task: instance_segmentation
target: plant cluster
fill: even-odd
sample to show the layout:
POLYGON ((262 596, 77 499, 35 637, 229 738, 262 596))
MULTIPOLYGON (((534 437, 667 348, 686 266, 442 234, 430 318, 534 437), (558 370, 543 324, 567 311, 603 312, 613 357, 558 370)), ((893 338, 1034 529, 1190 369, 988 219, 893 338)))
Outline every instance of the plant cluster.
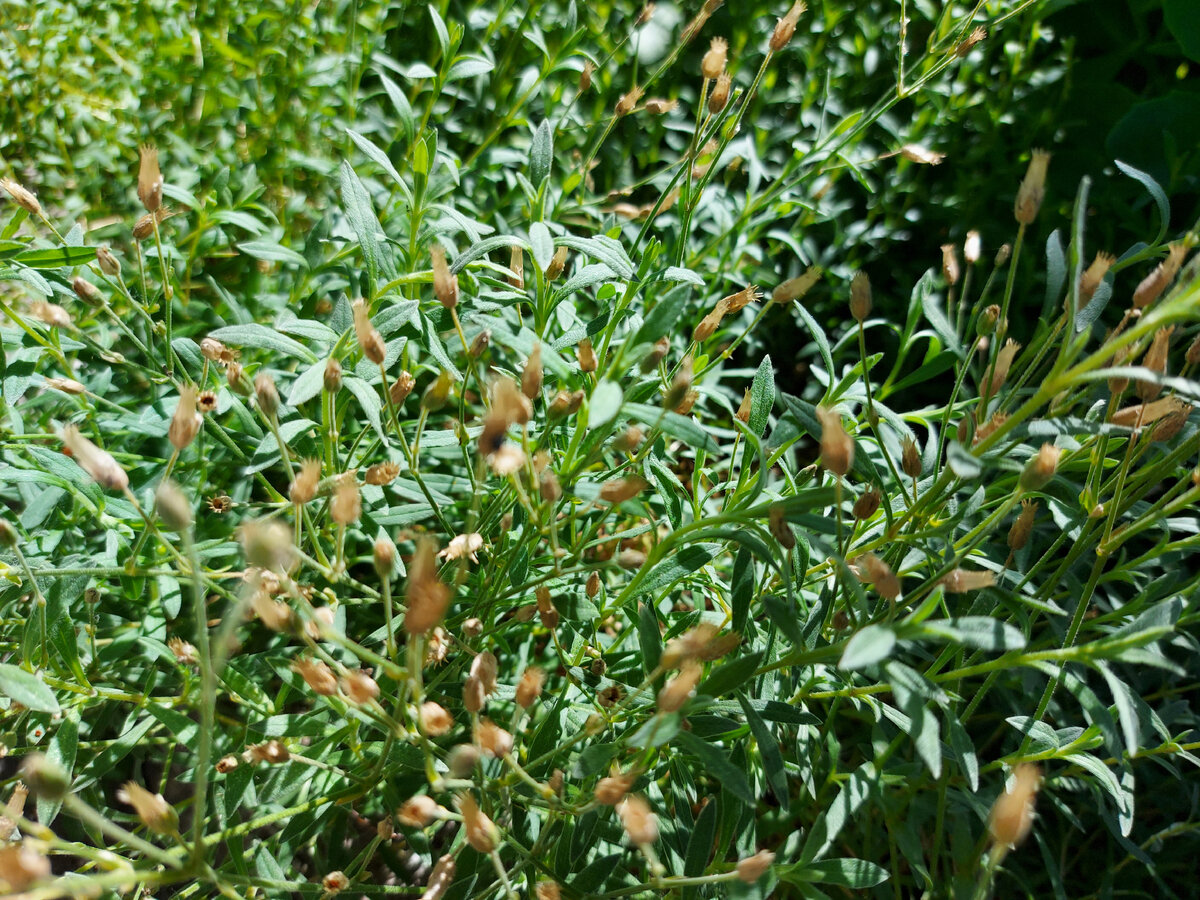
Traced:
MULTIPOLYGON (((332 208, 284 201, 250 168, 189 182, 170 145, 141 145, 112 222, 85 228, 22 177, 5 178, 0 248, 0 500, 0 745, 5 808, 0 825, 0 882, 15 897, 153 896, 680 897, 962 896, 1183 892, 1194 855, 1197 727, 1187 670, 1197 649, 1192 550, 1197 540, 1200 282, 1195 231, 1169 239, 1169 201, 1150 175, 1120 164, 1149 194, 1162 228, 1117 257, 1087 242, 1088 179, 1066 219, 1044 204, 1053 160, 1036 149, 1012 201, 1011 242, 990 248, 976 229, 946 244, 905 305, 890 300, 839 251, 792 235, 836 211, 822 207, 838 175, 899 102, 952 76, 1029 2, 900 11, 922 15, 928 39, 881 100, 784 153, 755 127, 792 52, 810 52, 846 11, 791 4, 764 26, 716 34, 717 1, 659 26, 671 38, 648 70, 636 51, 660 13, 647 6, 615 41, 572 19, 551 42, 531 28, 543 66, 525 69, 487 109, 482 79, 513 64, 490 41, 516 8, 461 23, 427 8, 432 60, 375 72, 388 103, 349 117, 332 208), (761 351, 769 329, 794 335, 785 365, 761 351), (554 116, 533 116, 530 102, 545 81, 563 103, 554 116), (1026 276, 1035 236, 1044 231, 1044 284, 1026 276)), ((897 139, 887 158, 917 167, 941 161, 934 149, 897 139)))

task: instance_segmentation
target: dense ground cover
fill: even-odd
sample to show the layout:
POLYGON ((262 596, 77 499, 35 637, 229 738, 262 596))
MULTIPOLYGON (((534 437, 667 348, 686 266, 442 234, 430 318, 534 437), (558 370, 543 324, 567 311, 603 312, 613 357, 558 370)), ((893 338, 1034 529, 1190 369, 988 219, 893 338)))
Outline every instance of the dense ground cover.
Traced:
MULTIPOLYGON (((1187 151, 1089 166, 1056 139, 1073 97, 1073 45, 1054 34, 1072 3, 825 2, 792 5, 344 4, 0 6, 13 102, 0 112, 4 205, 0 214, 0 771, 7 808, 0 835, 0 882, 19 897, 154 896, 698 897, 1187 895, 1196 847, 1195 574, 1200 293, 1187 151)), ((1151 25, 1184 46, 1178 9, 1151 25)))

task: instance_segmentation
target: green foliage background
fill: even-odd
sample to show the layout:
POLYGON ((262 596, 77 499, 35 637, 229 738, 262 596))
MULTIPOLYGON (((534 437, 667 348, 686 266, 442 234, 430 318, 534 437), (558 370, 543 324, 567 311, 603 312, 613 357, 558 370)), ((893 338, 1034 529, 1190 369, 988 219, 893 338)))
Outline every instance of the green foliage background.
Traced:
MULTIPOLYGON (((1197 219, 1195 26, 1184 2, 813 2, 789 47, 759 69, 780 5, 754 0, 720 7, 690 45, 678 35, 697 8, 661 5, 642 29, 630 3, 268 3, 0 4, 0 63, 11 99, 0 108, 0 169, 36 191, 59 235, 9 205, 0 219, 4 354, 0 493, 30 569, 5 550, 0 591, 4 745, 11 761, 41 749, 71 774, 73 801, 32 800, 26 815, 54 828, 54 867, 81 880, 35 886, 44 893, 121 883, 96 850, 108 845, 160 896, 320 896, 322 875, 344 869, 362 894, 412 893, 441 852, 459 856, 453 897, 502 896, 493 862, 462 847, 461 828, 431 826, 382 841, 373 826, 431 783, 429 767, 472 736, 461 690, 473 653, 495 652, 502 686, 488 713, 517 736, 516 759, 538 783, 563 768, 566 793, 547 802, 512 767, 491 759, 467 779, 506 834, 499 856, 524 896, 549 877, 569 896, 972 896, 990 890, 985 819, 1012 762, 1037 760, 1048 775, 1032 837, 997 873, 997 896, 1187 896, 1196 853, 1194 515, 1197 427, 1189 422, 1168 445, 1108 424, 1104 342, 1138 281, 1197 219), (321 456, 326 477, 391 459, 404 471, 392 486, 363 486, 364 515, 345 535, 347 574, 327 562, 342 539, 321 499, 310 510, 298 617, 327 602, 339 612, 319 641, 242 621, 240 522, 265 515, 291 522, 290 464, 321 456), (483 534, 482 565, 448 562, 450 655, 419 688, 456 714, 456 730, 431 746, 411 726, 412 657, 385 658, 387 622, 370 551, 385 534, 408 560, 420 533, 448 541, 471 530, 483 534), (173 472, 192 503, 208 615, 242 642, 220 675, 216 731, 201 735, 202 675, 172 655, 166 639, 197 633, 182 536, 157 539, 142 520, 172 454, 165 437, 184 380, 215 390, 219 406, 173 472), (547 388, 518 444, 546 451, 567 495, 560 506, 536 500, 536 481, 491 476, 475 454, 486 372, 519 377, 536 337, 544 343, 547 388), (191 829, 198 741, 220 756, 282 738, 294 760, 212 776, 209 869, 182 869, 189 848, 150 835, 114 794, 130 778, 163 792, 191 829), (703 620, 742 635, 737 651, 709 666, 685 714, 657 712, 662 647, 703 620), (662 883, 590 792, 615 760, 660 815, 662 883), (984 291, 1012 297, 1011 333, 1027 346, 1003 395, 981 399, 977 388, 990 357, 970 352, 984 291), (704 50, 724 35, 738 97, 710 133, 722 145, 690 176, 704 50), (827 274, 800 304, 757 304, 727 318, 711 342, 692 343, 692 328, 719 298, 754 283, 769 289, 815 264, 827 274), (989 264, 999 244, 1013 241, 1012 199, 1034 145, 1055 151, 1046 203, 1010 270, 989 264), (303 654, 373 671, 384 692, 379 706, 314 696, 290 665, 303 654), (1032 547, 1008 553, 1021 469, 1047 439, 1065 452, 1057 477, 1044 489, 1032 547), (279 431, 198 352, 212 334, 240 349, 248 376, 271 372, 285 402, 279 431), (137 146, 157 143, 171 207, 161 245, 135 242, 137 146), (113 453, 132 480, 132 497, 103 491, 62 455, 57 429, 70 420, 113 453), (844 486, 818 466, 817 403, 843 410, 860 455, 844 486), (1088 320, 1056 320, 1095 250, 1124 251, 1088 320), (984 237, 972 293, 939 277, 940 248, 974 229, 984 237), (70 288, 104 242, 123 260, 122 287, 104 279, 105 305, 87 307, 70 288), (899 608, 878 598, 847 566, 872 549, 906 579, 899 608), (445 245, 463 287, 458 322, 432 298, 428 247, 445 245), (363 296, 388 347, 384 376, 356 350, 349 302, 363 296), (521 669, 536 661, 548 670, 547 692, 523 722, 510 703, 521 669), (851 273, 871 272, 876 312, 861 332, 845 310, 851 273), (679 104, 665 116, 611 114, 632 83, 679 104), (956 442, 954 425, 1000 408, 1015 417, 995 439, 956 442), (957 564, 997 573, 997 586, 964 595, 944 594, 941 578, 957 564), (688 352, 699 396, 690 414, 660 413, 688 352), (650 486, 615 510, 592 502, 605 481, 635 473, 650 486), (736 859, 767 848, 778 866, 755 885, 729 879, 736 859), (461 377, 446 408, 422 413, 420 398, 443 370, 461 377), (29 302, 43 295, 70 309, 73 330, 37 323, 29 302), (683 196, 654 220, 623 218, 617 205, 652 206, 670 194, 677 172, 683 196), (532 616, 536 586, 550 586, 564 623, 556 631, 532 616), (849 504, 871 484, 883 488, 885 509, 855 524, 849 504), (332 400, 319 381, 329 357, 341 359, 348 385, 332 400), (100 834, 83 806, 161 846, 100 834), (579 417, 550 418, 558 389, 586 395, 579 417), (393 412, 385 390, 403 367, 418 389, 393 412), (896 477, 901 440, 920 444, 919 476, 896 477), (597 375, 581 371, 574 352, 586 335, 603 351, 597 375), (509 246, 525 247, 526 287, 506 283, 509 246), (630 424, 646 430, 644 450, 622 454, 611 443, 630 424), (572 252, 562 281, 541 275, 555 245, 572 252), (947 155, 935 168, 896 155, 908 143, 947 155), (897 90, 900 14, 909 16, 904 88, 897 90), (637 364, 661 337, 671 346, 658 370, 637 364), (952 51, 978 25, 990 34, 960 60, 952 51), (82 396, 47 389, 50 377, 78 378, 82 396), (613 710, 596 699, 615 685, 627 702, 613 710), (491 342, 477 361, 463 349, 486 331, 491 342), (227 493, 231 513, 207 512, 204 500, 227 493), (754 404, 746 424, 733 416, 748 389, 754 404), (596 66, 591 90, 577 90, 585 62, 596 66), (622 547, 646 561, 620 566, 622 547)), ((1159 326, 1177 325, 1168 391, 1195 401, 1185 350, 1195 334, 1197 282, 1189 266, 1174 294, 1124 333, 1139 354, 1159 326)))

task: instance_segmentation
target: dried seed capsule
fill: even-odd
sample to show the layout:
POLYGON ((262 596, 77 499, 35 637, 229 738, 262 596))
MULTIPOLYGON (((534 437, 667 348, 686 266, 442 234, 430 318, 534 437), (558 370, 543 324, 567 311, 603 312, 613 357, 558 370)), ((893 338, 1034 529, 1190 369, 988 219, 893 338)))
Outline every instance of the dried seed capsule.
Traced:
POLYGON ((32 215, 41 217, 43 212, 39 202, 34 194, 18 183, 8 178, 0 178, 0 185, 18 205, 32 215))
POLYGON ((426 734, 434 737, 441 736, 447 733, 453 728, 454 722, 452 715, 441 705, 431 701, 422 702, 419 713, 421 726, 426 734))
POLYGON ((433 541, 430 537, 418 540, 416 551, 408 570, 407 593, 407 607, 404 626, 409 635, 425 635, 444 618, 451 596, 450 590, 439 581, 433 541))
POLYGON ((967 233, 964 243, 964 257, 968 264, 973 264, 977 262, 981 256, 981 235, 977 230, 972 230, 967 233))
POLYGON ((708 99, 708 110, 713 115, 719 114, 727 104, 731 91, 732 79, 728 72, 721 72, 708 99))
POLYGON ((192 443, 203 424, 203 419, 196 407, 198 394, 194 386, 186 384, 180 388, 180 398, 168 429, 168 437, 173 446, 178 450, 182 450, 192 443))
POLYGON ((568 248, 565 246, 560 246, 556 251, 549 265, 545 271, 545 276, 548 281, 552 282, 557 280, 562 274, 565 269, 568 256, 568 248))
POLYGON ((777 286, 772 294, 772 301, 778 304, 784 304, 803 297, 811 288, 821 276, 823 269, 819 266, 809 266, 802 275, 786 281, 777 286))
POLYGON ((378 365, 383 363, 386 353, 386 345, 380 333, 372 325, 366 303, 360 299, 355 301, 352 307, 353 311, 353 319, 357 342, 364 355, 369 361, 378 365))
POLYGON ((822 429, 820 440, 821 457, 825 467, 836 475, 844 477, 851 468, 854 458, 854 440, 844 431, 839 413, 818 406, 816 413, 822 429))
POLYGON ((852 508, 853 515, 860 521, 868 519, 879 509, 881 502, 881 493, 876 487, 871 486, 859 496, 852 508))
POLYGON ((163 193, 163 178, 159 169, 157 148, 149 145, 144 145, 139 148, 139 171, 137 189, 139 199, 148 213, 153 214, 157 212, 161 205, 163 193))
POLYGON ((851 282, 850 310, 854 319, 861 324, 869 316, 872 309, 872 294, 870 280, 865 271, 859 270, 854 275, 851 282))
POLYGON ((522 373, 521 383, 522 391, 529 400, 535 400, 540 394, 543 382, 543 374, 541 357, 542 353, 540 343, 535 342, 522 373))
POLYGON ((432 261, 433 277, 435 293, 439 302, 447 309, 452 309, 457 305, 459 297, 459 288, 457 275, 451 273, 445 257, 445 252, 439 244, 433 244, 430 249, 432 261))
POLYGON ((177 830, 178 816, 175 810, 169 805, 161 794, 153 793, 135 782, 129 781, 117 793, 117 799, 133 807, 140 820, 154 833, 162 835, 172 834, 177 830))
POLYGON ((921 474, 922 468, 921 456, 915 440, 909 435, 905 435, 901 445, 902 463, 902 471, 911 478, 917 478, 921 474))
POLYGON ((261 370, 255 377, 254 386, 258 407, 268 419, 272 419, 276 417, 280 403, 280 399, 274 379, 267 370, 261 370))
POLYGON ((1018 192, 1014 208, 1015 219, 1021 224, 1030 225, 1036 219, 1044 198, 1046 177, 1050 156, 1046 151, 1034 149, 1027 171, 1018 192))
POLYGON ((395 381, 390 385, 389 392, 390 398, 394 406, 398 408, 402 406, 407 398, 411 393, 415 384, 415 379, 413 375, 406 371, 402 371, 395 381))
POLYGON ((872 554, 867 553, 857 559, 857 566, 860 572, 860 580, 872 585, 882 598, 893 600, 899 596, 901 588, 899 580, 889 565, 872 554))
POLYGON ((990 812, 988 824, 989 833, 996 844, 1005 847, 1015 847, 1025 839, 1032 827, 1034 802, 1041 783, 1041 773, 1036 765, 1025 763, 1018 765, 1013 772, 1014 782, 1012 790, 1007 790, 997 798, 990 812))
POLYGON ((484 814, 472 794, 461 794, 457 799, 457 804, 462 816, 467 842, 480 853, 489 854, 497 847, 500 838, 499 831, 491 819, 484 814))
POLYGON ((1011 527, 1007 537, 1008 546, 1015 552, 1020 550, 1026 545, 1031 534, 1038 506, 1037 502, 1025 497, 1021 502, 1022 508, 1019 515, 1011 527))
POLYGON ((578 359, 581 371, 585 373, 590 373, 596 371, 598 363, 596 354, 590 339, 585 338, 578 344, 578 359))
POLYGON ((722 38, 713 38, 710 43, 710 48, 703 57, 701 64, 701 73, 705 79, 716 79, 724 72, 727 60, 728 43, 722 38))
POLYGON ((615 116, 622 117, 628 115, 633 110, 643 94, 643 89, 635 84, 631 87, 629 91, 621 96, 615 108, 615 116))
POLYGON ((769 851, 763 850, 749 857, 744 858, 737 863, 736 870, 738 879, 747 884, 754 884, 769 870, 775 858, 775 854, 769 851))
POLYGON ((618 814, 628 837, 632 843, 640 846, 653 844, 657 841, 659 832, 657 818, 646 801, 637 795, 629 795, 618 808, 618 814))
POLYGON ((122 491, 128 487, 129 481, 128 476, 111 455, 97 446, 87 438, 81 434, 75 425, 69 424, 63 427, 62 436, 63 443, 77 463, 93 480, 103 488, 122 491))
POLYGON ((1039 490, 1045 486, 1055 475, 1061 452, 1058 448, 1051 444, 1046 443, 1042 445, 1037 454, 1032 457, 1025 467, 1019 479, 1019 486, 1024 491, 1039 490))

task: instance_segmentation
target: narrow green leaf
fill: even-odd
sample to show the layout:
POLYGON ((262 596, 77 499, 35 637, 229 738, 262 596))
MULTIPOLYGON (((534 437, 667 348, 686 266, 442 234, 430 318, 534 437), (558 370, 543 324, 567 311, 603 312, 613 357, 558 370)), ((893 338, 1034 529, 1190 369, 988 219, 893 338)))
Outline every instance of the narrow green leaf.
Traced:
POLYGON ((65 246, 56 248, 27 251, 14 256, 11 261, 19 263, 29 268, 38 269, 51 269, 80 266, 94 259, 96 255, 96 248, 80 246, 76 247, 65 246))
POLYGON ((61 709, 53 691, 36 676, 12 664, 0 663, 0 692, 31 710, 53 713, 60 713, 61 709))
POLYGON ((357 237, 367 271, 371 295, 374 295, 379 272, 381 251, 378 239, 379 225, 368 193, 348 161, 342 161, 340 169, 341 192, 346 214, 357 237))
POLYGON ((308 268, 308 263, 305 257, 299 253, 270 240, 260 239, 261 240, 248 241, 237 245, 239 250, 253 258, 265 261, 286 263, 308 268))
POLYGON ((687 731, 680 731, 675 738, 675 742, 686 752, 698 758, 708 773, 714 777, 719 784, 751 808, 757 806, 757 801, 744 771, 734 764, 726 752, 687 731))
POLYGON ((531 142, 529 162, 530 180, 536 189, 550 175, 553 159, 553 127, 548 119, 544 119, 535 131, 531 142))
POLYGON ((769 354, 762 359, 753 380, 751 390, 751 407, 748 425, 751 431, 760 437, 764 434, 769 421, 769 416, 775 400, 775 388, 774 375, 771 359, 769 354))
POLYGON ((892 629, 883 625, 876 624, 866 626, 848 640, 838 667, 847 670, 860 669, 880 662, 890 655, 896 644, 896 635, 892 629))
POLYGON ((768 784, 781 808, 786 811, 790 807, 787 774, 783 757, 774 734, 755 708, 748 702, 744 694, 739 693, 738 700, 742 707, 762 758, 763 770, 768 784))
POLYGON ((208 336, 224 343, 236 346, 269 350, 314 364, 317 360, 316 355, 303 345, 271 328, 255 323, 222 327, 210 332, 208 336))
POLYGON ((621 388, 614 382, 603 380, 596 385, 589 400, 588 413, 588 428, 595 428, 611 421, 620 411, 623 398, 621 388))

